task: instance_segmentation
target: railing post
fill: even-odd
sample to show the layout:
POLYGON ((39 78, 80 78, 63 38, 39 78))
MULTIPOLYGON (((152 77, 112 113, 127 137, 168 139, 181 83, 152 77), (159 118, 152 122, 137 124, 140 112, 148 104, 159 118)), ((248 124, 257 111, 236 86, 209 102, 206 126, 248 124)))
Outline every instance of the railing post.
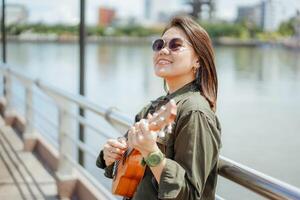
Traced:
POLYGON ((6 79, 5 85, 4 85, 6 93, 5 91, 6 106, 6 109, 10 110, 9 109, 11 108, 11 104, 12 90, 12 82, 10 73, 7 69, 4 74, 4 75, 6 79))
POLYGON ((71 198, 75 187, 76 181, 74 177, 72 164, 68 161, 65 155, 67 155, 72 158, 73 158, 73 152, 75 148, 72 142, 68 137, 68 135, 72 138, 72 134, 70 126, 70 116, 67 114, 68 110, 68 106, 66 102, 64 100, 64 104, 59 106, 59 155, 58 168, 56 174, 57 180, 57 188, 58 194, 60 198, 71 198))
POLYGON ((36 141, 36 135, 34 131, 34 127, 33 104, 33 99, 32 84, 27 84, 25 87, 25 110, 25 117, 26 124, 25 131, 23 135, 24 145, 24 150, 27 151, 33 151, 36 141))
POLYGON ((13 124, 15 120, 15 112, 13 111, 12 104, 12 77, 9 70, 6 69, 4 73, 4 74, 6 78, 6 82, 4 86, 5 88, 6 93, 5 94, 5 104, 4 117, 6 124, 13 125, 13 124))

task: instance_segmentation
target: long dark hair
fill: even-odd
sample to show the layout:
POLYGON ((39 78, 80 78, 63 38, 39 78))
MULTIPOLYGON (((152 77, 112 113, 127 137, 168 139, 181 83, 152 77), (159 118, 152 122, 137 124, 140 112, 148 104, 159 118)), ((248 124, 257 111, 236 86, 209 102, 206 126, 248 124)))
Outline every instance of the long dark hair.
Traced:
POLYGON ((211 40, 208 34, 198 23, 188 16, 177 16, 172 18, 163 31, 162 35, 169 29, 173 27, 177 27, 184 31, 189 40, 193 46, 193 48, 196 53, 198 57, 200 66, 196 74, 196 82, 198 83, 201 94, 206 98, 209 103, 212 110, 216 113, 216 107, 218 87, 218 82, 214 58, 215 57, 211 40))

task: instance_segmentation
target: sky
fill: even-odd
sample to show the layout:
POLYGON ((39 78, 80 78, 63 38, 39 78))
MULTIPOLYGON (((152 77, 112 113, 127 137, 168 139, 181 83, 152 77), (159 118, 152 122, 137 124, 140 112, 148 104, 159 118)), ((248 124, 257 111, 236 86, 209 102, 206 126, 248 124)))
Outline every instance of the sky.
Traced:
MULTIPOLYGON (((25 5, 29 12, 29 22, 56 23, 64 23, 77 24, 79 20, 79 0, 6 0, 7 4, 15 3, 25 5)), ((111 7, 116 9, 117 15, 123 18, 130 17, 136 17, 140 18, 143 17, 144 9, 144 0, 86 0, 86 20, 88 24, 96 24, 98 16, 98 8, 101 6, 111 7)), ((229 20, 234 20, 237 12, 237 6, 246 5, 254 5, 262 0, 216 0, 217 11, 216 14, 218 18, 229 20)), ((278 13, 282 19, 288 18, 296 13, 296 9, 300 9, 300 0, 274 0, 278 6, 278 13)), ((175 10, 182 7, 187 7, 180 4, 185 0, 151 0, 163 10, 175 10)))

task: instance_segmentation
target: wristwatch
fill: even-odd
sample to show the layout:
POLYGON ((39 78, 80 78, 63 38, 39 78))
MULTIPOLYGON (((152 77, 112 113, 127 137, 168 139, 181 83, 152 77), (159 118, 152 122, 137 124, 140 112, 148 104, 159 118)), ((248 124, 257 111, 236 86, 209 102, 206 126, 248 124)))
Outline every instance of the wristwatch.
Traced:
POLYGON ((158 151, 155 151, 151 153, 145 158, 143 158, 142 164, 145 164, 149 166, 150 167, 154 167, 160 164, 161 162, 165 157, 165 156, 160 150, 156 150, 158 151))

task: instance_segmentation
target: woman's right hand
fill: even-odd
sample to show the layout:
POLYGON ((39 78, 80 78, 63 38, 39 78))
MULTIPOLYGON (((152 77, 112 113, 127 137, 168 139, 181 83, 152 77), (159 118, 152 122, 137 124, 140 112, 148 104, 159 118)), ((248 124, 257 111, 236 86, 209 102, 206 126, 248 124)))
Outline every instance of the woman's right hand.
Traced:
POLYGON ((105 161, 106 166, 108 166, 115 162, 115 161, 120 159, 124 153, 127 148, 127 144, 124 138, 120 138, 122 139, 108 139, 103 149, 103 158, 105 161))

